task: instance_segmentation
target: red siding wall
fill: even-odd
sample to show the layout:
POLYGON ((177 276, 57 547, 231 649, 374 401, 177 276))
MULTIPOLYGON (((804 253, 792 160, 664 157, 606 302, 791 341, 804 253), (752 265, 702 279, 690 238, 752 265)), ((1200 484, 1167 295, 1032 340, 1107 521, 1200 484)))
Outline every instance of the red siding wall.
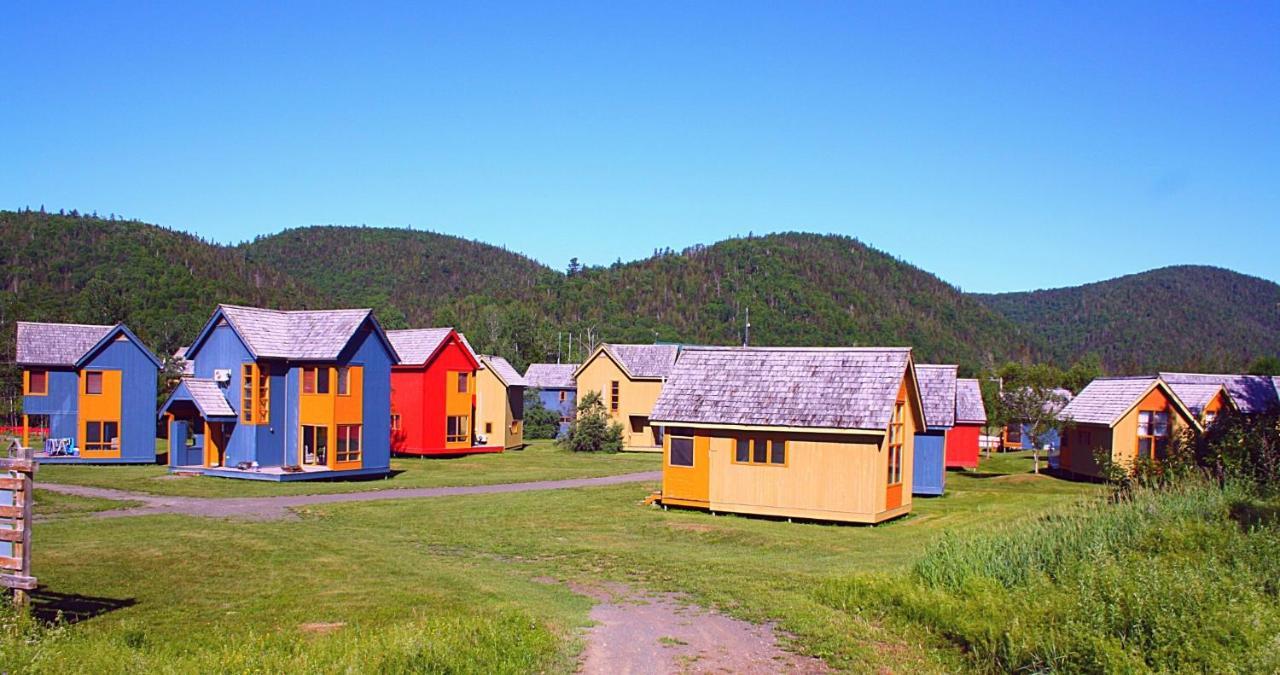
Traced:
POLYGON ((945 449, 945 460, 947 468, 974 468, 978 467, 980 445, 979 440, 982 429, 981 425, 971 424, 957 424, 946 432, 945 449))
POLYGON ((476 364, 465 348, 455 336, 450 336, 447 341, 424 366, 395 366, 391 376, 392 395, 392 413, 401 415, 401 430, 392 433, 392 452, 400 454, 422 455, 435 454, 458 454, 458 449, 447 449, 445 445, 446 418, 445 411, 446 376, 449 371, 470 371, 474 381, 476 364))

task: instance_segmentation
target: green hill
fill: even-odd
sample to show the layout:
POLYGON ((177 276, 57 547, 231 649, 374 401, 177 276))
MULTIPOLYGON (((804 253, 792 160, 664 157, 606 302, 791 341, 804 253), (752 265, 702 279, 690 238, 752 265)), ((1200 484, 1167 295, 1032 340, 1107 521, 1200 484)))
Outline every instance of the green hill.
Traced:
POLYGON ((1238 371, 1259 355, 1280 353, 1280 284, 1223 269, 1203 266, 1173 266, 1076 287, 978 296, 985 304, 1026 328, 1048 346, 1050 356, 1063 361, 1091 352, 1098 354, 1109 371, 1125 373, 1150 372, 1159 369, 1179 368, 1214 371, 1238 371))

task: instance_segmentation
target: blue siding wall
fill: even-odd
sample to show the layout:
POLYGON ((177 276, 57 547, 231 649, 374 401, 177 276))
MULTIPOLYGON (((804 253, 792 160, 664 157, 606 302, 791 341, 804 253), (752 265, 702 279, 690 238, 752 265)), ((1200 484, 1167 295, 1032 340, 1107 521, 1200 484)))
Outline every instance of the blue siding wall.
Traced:
POLYGON ((128 339, 114 341, 102 349, 84 364, 84 369, 122 370, 120 446, 121 444, 121 459, 144 462, 154 462, 156 457, 156 406, 158 369, 141 347, 128 339))
POLYGON ((363 469, 390 469, 390 391, 391 357, 384 344, 372 329, 372 324, 367 321, 341 357, 346 360, 344 364, 362 365, 364 369, 363 434, 363 469))
POLYGON ((78 438, 78 375, 74 370, 48 370, 48 394, 44 396, 23 396, 23 411, 29 415, 41 414, 50 416, 50 438, 78 438))
MULTIPOLYGON (((193 356, 195 365, 195 377, 205 379, 213 379, 214 370, 225 369, 230 371, 230 382, 223 387, 223 395, 239 416, 240 410, 239 392, 242 382, 241 373, 243 364, 253 360, 248 349, 230 327, 224 323, 214 328, 193 356)), ((237 424, 231 425, 231 433, 224 452, 224 463, 230 467, 241 461, 251 461, 255 460, 256 440, 256 427, 237 424)))
MULTIPOLYGON (((562 417, 572 417, 576 408, 576 390, 570 389, 547 388, 539 390, 540 401, 545 408, 556 413, 562 417), (561 391, 566 393, 565 401, 561 403, 560 398, 561 391)), ((563 436, 568 432, 568 422, 560 422, 558 435, 563 436)))
POLYGON ((944 450, 945 432, 931 431, 924 434, 916 434, 914 438, 913 495, 942 495, 945 488, 945 454, 944 450))

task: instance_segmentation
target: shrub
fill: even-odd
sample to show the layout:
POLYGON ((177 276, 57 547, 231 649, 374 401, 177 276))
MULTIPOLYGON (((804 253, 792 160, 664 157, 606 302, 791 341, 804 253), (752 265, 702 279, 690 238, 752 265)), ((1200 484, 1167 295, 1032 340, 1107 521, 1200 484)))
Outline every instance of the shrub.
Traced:
POLYGON ((561 441, 565 446, 576 452, 619 452, 622 448, 622 426, 610 419, 598 392, 588 392, 579 399, 575 419, 571 422, 566 437, 561 441))
POLYGON ((546 408, 542 402, 537 389, 527 389, 524 398, 524 413, 525 439, 553 439, 558 435, 560 418, 559 414, 546 408))

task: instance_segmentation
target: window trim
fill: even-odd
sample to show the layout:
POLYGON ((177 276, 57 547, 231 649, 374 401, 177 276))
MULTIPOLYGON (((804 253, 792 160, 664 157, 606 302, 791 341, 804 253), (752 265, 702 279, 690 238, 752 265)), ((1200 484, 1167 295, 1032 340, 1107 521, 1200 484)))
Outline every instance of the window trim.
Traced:
POLYGON ((256 366, 252 363, 243 363, 241 374, 240 418, 242 423, 249 425, 256 424, 257 420, 255 401, 255 395, 257 383, 256 366))
POLYGON ((120 453, 121 426, 119 419, 109 419, 107 420, 85 420, 84 425, 84 446, 80 451, 87 455, 88 453, 101 454, 114 452, 120 453), (106 438, 105 429, 107 424, 115 424, 115 446, 106 438), (96 426, 100 440, 91 442, 89 438, 89 428, 96 426))
POLYGON ((696 440, 695 436, 673 435, 668 434, 670 441, 667 445, 666 452, 666 465, 670 467, 681 469, 689 469, 696 468, 697 464, 696 440), (689 457, 690 459, 690 464, 677 464, 672 461, 673 453, 673 443, 678 440, 688 440, 690 445, 689 457))
POLYGON ((1160 442, 1164 441, 1165 445, 1163 452, 1167 454, 1167 446, 1172 437, 1173 418, 1169 408, 1158 410, 1139 410, 1136 428, 1135 460, 1142 460, 1142 443, 1145 439, 1150 441, 1150 455, 1144 459, 1151 461, 1160 461, 1159 453, 1161 453, 1160 442), (1155 415, 1164 415, 1165 434, 1161 435, 1155 433, 1155 415), (1152 433, 1144 435, 1142 418, 1143 414, 1151 416, 1148 425, 1152 433))
POLYGON ((363 423, 352 423, 350 424, 335 424, 334 464, 343 464, 360 463, 363 459, 363 423), (343 429, 348 430, 346 457, 344 460, 343 439, 343 429), (350 446, 352 439, 350 432, 351 428, 355 430, 354 440, 355 444, 354 454, 350 446))
POLYGON ((84 395, 96 396, 103 395, 105 388, 105 372, 101 370, 84 370, 84 395), (98 392, 90 391, 90 382, 93 376, 96 376, 98 381, 98 392))
POLYGON ((455 371, 455 393, 460 394, 465 394, 470 393, 471 374, 467 371, 455 371))
POLYGON ((446 445, 453 444, 464 444, 471 441, 470 424, 470 415, 446 415, 446 445), (461 420, 456 426, 457 431, 452 436, 449 431, 450 420, 461 420))
POLYGON ((335 390, 337 396, 348 397, 352 396, 350 382, 350 366, 340 366, 335 369, 335 390))
POLYGON ((46 369, 28 369, 24 371, 24 396, 47 396, 49 392, 50 372, 46 369), (32 376, 38 374, 43 375, 43 389, 37 392, 31 385, 32 376))
POLYGON ((905 442, 905 401, 899 399, 895 404, 886 439, 887 457, 887 487, 902 485, 904 472, 902 464, 903 453, 905 442))
POLYGON ((732 464, 745 466, 788 468, 791 456, 790 439, 783 437, 779 439, 776 435, 764 434, 737 436, 733 437, 734 443, 731 456, 732 464), (780 441, 783 445, 783 453, 784 461, 780 463, 773 463, 772 444, 780 441), (764 461, 755 461, 756 441, 764 442, 764 461), (747 461, 740 461, 738 457, 739 442, 747 442, 747 461))
POLYGON ((620 409, 620 381, 616 380, 612 380, 610 383, 610 413, 617 413, 620 409))

